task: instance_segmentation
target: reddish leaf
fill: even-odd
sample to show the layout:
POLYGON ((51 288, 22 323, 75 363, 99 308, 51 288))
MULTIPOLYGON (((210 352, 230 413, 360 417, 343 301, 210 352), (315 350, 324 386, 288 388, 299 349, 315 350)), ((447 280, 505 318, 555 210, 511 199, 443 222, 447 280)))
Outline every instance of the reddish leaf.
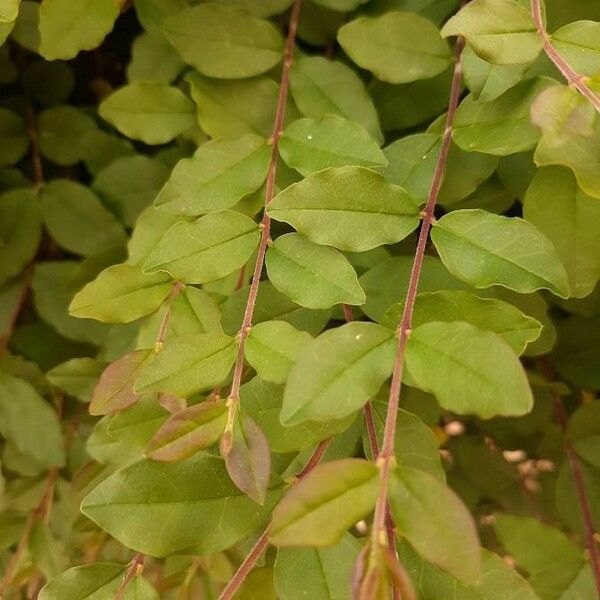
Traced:
POLYGON ((133 390, 133 383, 140 369, 154 353, 152 349, 136 350, 126 355, 110 364, 103 372, 95 388, 89 408, 90 415, 105 415, 117 412, 137 402, 140 396, 133 390))

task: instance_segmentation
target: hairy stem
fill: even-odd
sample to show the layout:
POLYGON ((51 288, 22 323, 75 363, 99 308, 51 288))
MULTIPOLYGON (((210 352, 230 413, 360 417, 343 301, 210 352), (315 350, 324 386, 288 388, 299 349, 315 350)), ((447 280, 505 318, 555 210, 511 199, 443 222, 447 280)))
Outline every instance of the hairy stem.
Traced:
POLYGON ((411 330, 412 318, 429 232, 434 221, 434 211, 443 180, 452 138, 452 124, 459 102, 461 87, 462 69, 460 59, 465 40, 460 36, 455 43, 455 63, 449 103, 439 156, 437 161, 426 206, 422 213, 422 223, 412 268, 402 316, 397 329, 398 341, 389 396, 383 441, 377 460, 380 471, 380 487, 375 509, 372 533, 372 548, 377 548, 378 544, 385 544, 385 537, 388 489, 392 469, 394 465, 394 441, 396 429, 397 413, 399 406, 402 377, 406 347, 411 330))
MULTIPOLYGON (((229 399, 229 409, 227 423, 221 446, 223 454, 228 454, 231 448, 231 433, 239 402, 239 394, 244 366, 245 341, 251 329, 260 280, 264 266, 266 251, 270 237, 271 220, 265 209, 260 225, 261 235, 255 265, 241 327, 238 333, 238 347, 229 399)), ((296 36, 302 0, 295 0, 290 16, 287 40, 284 53, 278 100, 271 140, 271 156, 266 181, 264 206, 267 207, 274 197, 279 151, 279 141, 282 134, 289 87, 289 75, 293 60, 296 40, 296 36)))
MULTIPOLYGON (((231 600, 245 580, 269 545, 268 538, 268 530, 265 530, 261 535, 256 543, 239 567, 233 577, 221 593, 218 600, 231 600)), ((293 485, 311 472, 320 462, 332 439, 328 439, 321 442, 317 447, 301 471, 297 473, 296 478, 292 484, 293 485)))
POLYGON ((569 84, 577 89, 583 96, 587 98, 597 111, 600 112, 600 97, 594 93, 586 83, 586 78, 575 71, 561 55, 552 44, 551 39, 545 28, 543 18, 541 0, 531 0, 531 9, 533 20, 538 32, 543 41, 543 47, 545 52, 548 57, 566 79, 569 84))
MULTIPOLYGON (((564 442, 565 453, 567 457, 572 474, 579 505, 584 526, 586 546, 588 550, 590 563, 594 577, 597 596, 600 600, 600 553, 596 542, 590 502, 585 486, 585 482, 580 459, 570 440, 565 437, 564 442)), ((568 417, 561 396, 551 389, 550 393, 555 407, 555 417, 564 435, 567 429, 568 417)), ((546 378, 552 382, 556 379, 553 367, 549 359, 542 359, 540 363, 541 370, 546 378)))
POLYGON ((36 508, 30 513, 15 552, 12 556, 9 562, 4 576, 0 582, 0 599, 13 579, 22 557, 28 547, 30 537, 34 527, 37 522, 47 522, 51 507, 53 498, 55 485, 58 475, 58 468, 52 468, 48 473, 44 490, 42 497, 36 508))

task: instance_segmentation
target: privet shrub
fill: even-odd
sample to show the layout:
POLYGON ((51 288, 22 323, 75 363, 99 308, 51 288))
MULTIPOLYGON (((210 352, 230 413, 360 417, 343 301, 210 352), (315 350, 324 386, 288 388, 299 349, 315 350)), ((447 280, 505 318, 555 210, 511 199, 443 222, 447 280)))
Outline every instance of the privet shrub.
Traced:
POLYGON ((600 527, 600 162, 600 2, 592 0, 474 0, 461 6, 454 0, 0 0, 0 259, 0 493, 0 596, 46 600, 116 599, 398 600, 592 600, 600 592, 600 562, 595 531, 600 527))

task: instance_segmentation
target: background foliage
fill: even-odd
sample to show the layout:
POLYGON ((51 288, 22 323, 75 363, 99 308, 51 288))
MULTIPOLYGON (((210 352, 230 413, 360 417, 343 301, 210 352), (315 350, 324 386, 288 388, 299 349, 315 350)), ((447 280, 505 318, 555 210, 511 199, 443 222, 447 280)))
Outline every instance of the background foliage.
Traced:
POLYGON ((471 0, 296 0, 0 0, 0 597, 69 600, 95 598, 375 599, 468 600, 589 600, 600 595, 600 563, 595 532, 600 528, 600 146, 600 3, 592 0, 471 0))

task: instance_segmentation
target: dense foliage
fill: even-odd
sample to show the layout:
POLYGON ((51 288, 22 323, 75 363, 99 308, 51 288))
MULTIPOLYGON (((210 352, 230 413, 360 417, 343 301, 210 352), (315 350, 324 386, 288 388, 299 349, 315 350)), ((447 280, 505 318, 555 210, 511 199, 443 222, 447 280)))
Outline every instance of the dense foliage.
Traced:
POLYGON ((600 560, 595 531, 600 530, 600 84, 600 2, 587 0, 410 0, 0 0, 0 597, 48 600, 123 599, 398 600, 591 600, 600 596, 600 560))

